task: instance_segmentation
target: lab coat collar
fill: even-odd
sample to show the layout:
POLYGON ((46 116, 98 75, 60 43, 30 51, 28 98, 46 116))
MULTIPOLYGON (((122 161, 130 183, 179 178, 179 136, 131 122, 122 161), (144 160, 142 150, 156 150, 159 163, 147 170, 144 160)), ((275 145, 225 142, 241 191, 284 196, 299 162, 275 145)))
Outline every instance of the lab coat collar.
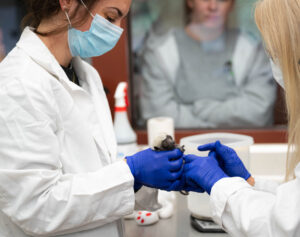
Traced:
POLYGON ((81 90, 83 89, 70 81, 56 59, 50 51, 38 36, 34 33, 32 28, 26 27, 23 32, 20 39, 16 45, 23 50, 38 64, 55 77, 62 82, 64 86, 71 90, 81 90))

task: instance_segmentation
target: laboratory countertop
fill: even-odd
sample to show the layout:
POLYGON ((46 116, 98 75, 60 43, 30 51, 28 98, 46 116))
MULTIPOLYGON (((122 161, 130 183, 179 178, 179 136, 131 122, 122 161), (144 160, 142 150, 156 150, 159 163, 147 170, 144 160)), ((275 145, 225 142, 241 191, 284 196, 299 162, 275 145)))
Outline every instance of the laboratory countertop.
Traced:
POLYGON ((153 225, 149 226, 140 226, 133 220, 125 220, 125 236, 128 237, 227 237, 230 235, 223 233, 201 233, 196 230, 191 226, 190 221, 190 213, 187 207, 187 197, 182 195, 178 193, 177 195, 176 193, 175 210, 174 215, 168 219, 162 219, 157 223, 153 225))

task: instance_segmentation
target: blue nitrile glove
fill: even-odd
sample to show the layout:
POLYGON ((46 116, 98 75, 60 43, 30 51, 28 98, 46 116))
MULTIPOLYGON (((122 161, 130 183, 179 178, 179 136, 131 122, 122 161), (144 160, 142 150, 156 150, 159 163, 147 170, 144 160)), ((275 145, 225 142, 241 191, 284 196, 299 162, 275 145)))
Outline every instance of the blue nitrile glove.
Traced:
POLYGON ((189 186, 193 187, 197 186, 203 188, 209 195, 212 188, 215 183, 221 179, 228 177, 219 166, 217 161, 214 156, 216 155, 213 151, 208 157, 201 157, 194 155, 188 155, 184 156, 185 163, 184 168, 184 174, 186 178, 186 182, 189 186))
MULTIPOLYGON (((196 184, 192 185, 187 184, 186 179, 186 177, 184 173, 183 173, 180 179, 175 181, 170 188, 170 190, 175 191, 182 191, 191 192, 189 191, 201 193, 206 192, 200 186, 196 184)), ((185 159, 184 157, 183 159, 185 159)))
POLYGON ((183 153, 178 149, 170 151, 155 151, 151 149, 147 149, 130 156, 126 157, 128 165, 134 177, 135 181, 135 190, 142 185, 154 188, 170 191, 176 190, 182 183, 181 176, 183 172, 183 153))
POLYGON ((250 179, 251 175, 245 167, 235 151, 233 149, 221 144, 219 140, 214 143, 212 143, 200 146, 198 148, 199 151, 208 151, 208 150, 216 152, 216 157, 218 162, 220 166, 227 175, 231 177, 240 177, 246 179, 244 180, 250 179))

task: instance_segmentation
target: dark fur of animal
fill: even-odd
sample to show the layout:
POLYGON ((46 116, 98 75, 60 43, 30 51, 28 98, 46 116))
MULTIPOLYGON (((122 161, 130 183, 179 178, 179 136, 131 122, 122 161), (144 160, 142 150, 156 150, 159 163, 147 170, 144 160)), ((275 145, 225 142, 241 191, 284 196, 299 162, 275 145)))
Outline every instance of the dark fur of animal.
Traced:
POLYGON ((181 146, 177 145, 172 137, 173 136, 167 135, 166 134, 166 138, 163 140, 162 141, 159 147, 156 146, 153 148, 157 151, 166 151, 173 150, 177 148, 181 150, 183 152, 185 151, 184 146, 181 146))

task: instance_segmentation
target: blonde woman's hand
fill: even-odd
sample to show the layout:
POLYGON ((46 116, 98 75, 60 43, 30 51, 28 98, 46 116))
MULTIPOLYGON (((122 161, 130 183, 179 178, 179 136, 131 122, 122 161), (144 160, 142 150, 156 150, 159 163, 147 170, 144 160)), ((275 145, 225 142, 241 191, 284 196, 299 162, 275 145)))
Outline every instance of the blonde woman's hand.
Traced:
POLYGON ((212 143, 200 146, 198 148, 199 151, 208 151, 215 152, 216 154, 216 158, 219 164, 219 165, 228 176, 233 177, 240 177, 246 180, 247 181, 251 176, 251 175, 246 168, 241 160, 238 156, 236 152, 231 148, 221 144, 219 140, 214 143, 212 143))

